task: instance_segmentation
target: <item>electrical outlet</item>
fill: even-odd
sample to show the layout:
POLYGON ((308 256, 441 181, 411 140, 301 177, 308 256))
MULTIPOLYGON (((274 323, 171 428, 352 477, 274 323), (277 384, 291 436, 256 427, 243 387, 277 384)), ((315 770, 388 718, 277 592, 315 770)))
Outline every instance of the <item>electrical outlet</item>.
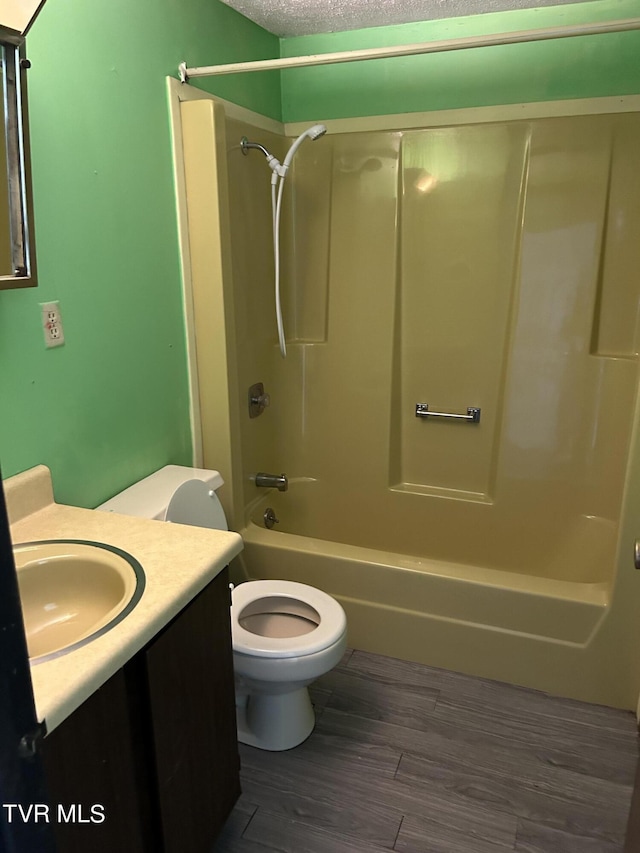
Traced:
POLYGON ((59 303, 57 300, 53 302, 40 303, 45 344, 46 348, 61 346, 65 342, 59 303))

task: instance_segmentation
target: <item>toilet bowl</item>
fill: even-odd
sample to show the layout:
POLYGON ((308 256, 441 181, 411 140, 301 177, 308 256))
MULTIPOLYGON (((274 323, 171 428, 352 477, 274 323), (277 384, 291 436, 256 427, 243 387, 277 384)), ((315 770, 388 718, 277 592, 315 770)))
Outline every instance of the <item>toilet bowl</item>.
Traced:
POLYGON ((340 660, 346 648, 346 616, 340 604, 327 594, 310 586, 295 582, 263 580, 241 584, 232 590, 232 631, 239 741, 271 751, 290 749, 305 740, 314 728, 315 717, 307 686, 334 667, 340 660))
MULTIPOLYGON (((279 751, 295 747, 307 738, 315 726, 315 717, 307 686, 334 667, 340 660, 346 648, 346 616, 340 604, 328 594, 302 583, 274 580, 259 580, 242 583, 232 589, 231 623, 236 692, 238 741, 266 750, 279 751)), ((219 472, 178 466, 166 466, 99 506, 99 510, 219 529, 228 529, 225 515, 215 491, 224 483, 219 472)))

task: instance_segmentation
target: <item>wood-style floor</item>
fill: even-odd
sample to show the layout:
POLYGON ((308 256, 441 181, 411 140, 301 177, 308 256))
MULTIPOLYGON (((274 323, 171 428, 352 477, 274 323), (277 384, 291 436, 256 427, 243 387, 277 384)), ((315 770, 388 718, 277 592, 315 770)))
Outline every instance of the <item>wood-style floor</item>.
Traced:
POLYGON ((420 853, 622 853, 637 754, 637 727, 632 713, 554 697, 539 692, 357 651, 348 651, 340 665, 310 689, 317 713, 317 727, 305 743, 287 752, 271 753, 240 745, 242 795, 214 849, 215 853, 377 853, 390 850, 420 853))

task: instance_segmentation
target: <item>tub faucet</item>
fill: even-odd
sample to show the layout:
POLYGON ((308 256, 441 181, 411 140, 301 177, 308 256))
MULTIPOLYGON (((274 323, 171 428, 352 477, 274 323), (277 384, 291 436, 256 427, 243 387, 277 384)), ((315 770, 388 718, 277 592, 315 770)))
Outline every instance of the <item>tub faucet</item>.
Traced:
POLYGON ((284 474, 276 475, 262 472, 255 474, 255 483, 257 487, 275 488, 283 492, 288 489, 288 477, 284 474))

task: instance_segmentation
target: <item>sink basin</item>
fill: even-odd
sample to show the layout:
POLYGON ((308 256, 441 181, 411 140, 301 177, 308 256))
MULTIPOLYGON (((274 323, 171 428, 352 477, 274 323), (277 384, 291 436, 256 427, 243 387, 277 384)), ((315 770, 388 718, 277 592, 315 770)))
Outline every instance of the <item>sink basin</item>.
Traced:
POLYGON ((141 598, 145 583, 145 576, 141 566, 132 556, 121 550, 105 544, 76 540, 51 540, 17 545, 13 548, 30 661, 37 663, 68 653, 104 634, 128 615, 141 598))

